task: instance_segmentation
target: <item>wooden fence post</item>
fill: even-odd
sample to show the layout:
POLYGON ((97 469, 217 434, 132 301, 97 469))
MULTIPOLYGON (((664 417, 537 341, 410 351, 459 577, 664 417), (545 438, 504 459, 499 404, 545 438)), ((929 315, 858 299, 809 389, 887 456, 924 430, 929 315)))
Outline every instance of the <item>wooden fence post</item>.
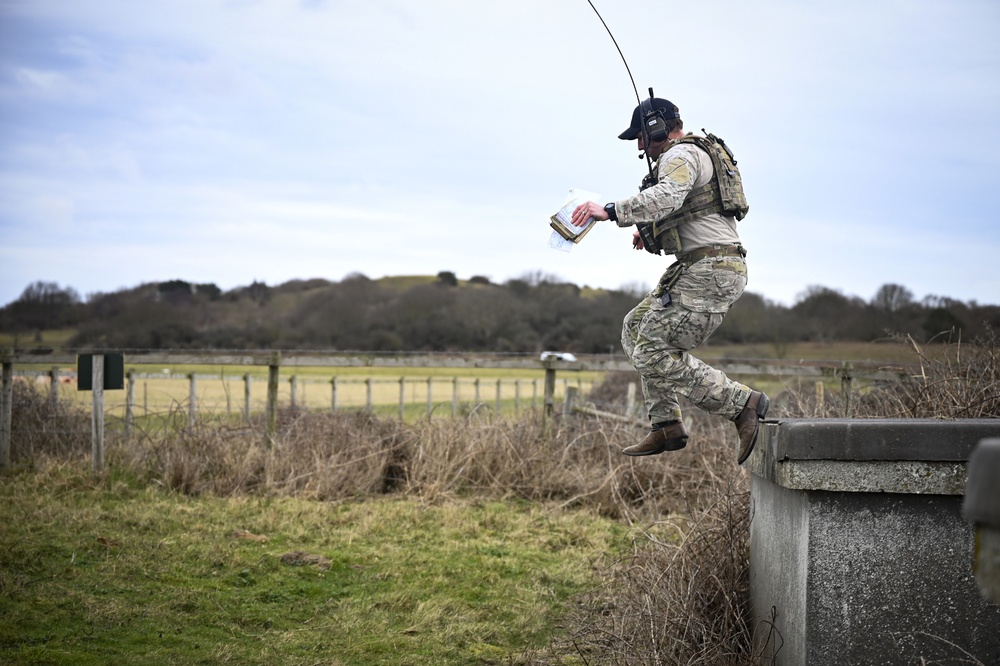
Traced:
POLYGON ((626 415, 632 416, 636 410, 636 396, 637 390, 635 382, 630 382, 627 388, 626 409, 626 415))
POLYGON ((477 377, 474 382, 475 390, 474 405, 477 406, 480 404, 480 378, 477 377))
POLYGON ((544 391, 543 400, 543 409, 542 418, 543 430, 547 432, 554 414, 555 384, 556 386, 556 372, 555 368, 551 362, 546 361, 545 366, 544 391))
POLYGON ((297 379, 297 375, 293 375, 289 378, 290 388, 290 402, 292 410, 295 410, 297 407, 297 390, 298 384, 297 379))
POLYGON ((502 403, 501 398, 502 398, 501 385, 502 380, 498 378, 496 384, 496 414, 499 416, 501 412, 502 403))
POLYGON ((576 404, 579 393, 579 389, 576 387, 567 387, 564 399, 563 410, 563 417, 571 417, 576 404))
POLYGON ((556 370, 551 364, 547 364, 545 369, 544 388, 543 409, 545 418, 554 415, 554 401, 556 381, 556 370))
POLYGON ((244 383, 244 406, 243 415, 245 423, 249 424, 251 416, 251 383, 252 381, 250 373, 245 373, 243 377, 244 383))
POLYGON ((816 381, 815 384, 816 409, 818 414, 822 414, 825 406, 825 388, 822 381, 816 381))
POLYGON ((517 379, 515 382, 515 416, 519 415, 520 411, 520 407, 521 395, 520 391, 521 385, 521 380, 517 379))
POLYGON ((399 407, 398 412, 399 420, 403 422, 404 416, 405 390, 405 377, 400 377, 399 382, 399 407))
POLYGON ((50 383, 50 409, 53 415, 55 414, 58 407, 59 387, 60 371, 58 366, 52 366, 49 371, 50 383))
POLYGON ((98 472, 103 470, 104 466, 104 360, 104 354, 93 354, 92 359, 92 463, 93 471, 98 472))
POLYGON ((279 352, 272 352, 269 358, 268 365, 268 381, 267 400, 266 423, 266 442, 268 447, 273 446, 275 442, 277 423, 279 379, 279 371, 281 359, 279 352))
POLYGON ((454 377, 452 381, 452 393, 451 414, 453 418, 457 415, 458 406, 459 400, 459 381, 458 377, 454 377))
POLYGON ((371 412, 373 408, 372 389, 372 378, 367 376, 366 381, 366 411, 371 412))
POLYGON ((331 387, 332 385, 331 393, 331 413, 336 413, 338 406, 338 377, 334 376, 331 380, 331 387))
POLYGON ((11 450, 13 372, 12 349, 8 356, 8 350, 4 350, 0 355, 2 363, 2 380, 0 380, 0 467, 9 467, 11 450))
POLYGON ((130 443, 132 434, 134 418, 135 386, 135 373, 134 369, 129 369, 126 375, 127 383, 125 413, 125 441, 130 443))
POLYGON ((188 426, 189 430, 194 431, 196 421, 197 399, 196 374, 193 372, 188 374, 189 382, 189 396, 188 419, 188 426))
POLYGON ((432 377, 427 377, 427 414, 429 420, 432 415, 433 409, 432 377))
POLYGON ((853 365, 849 362, 845 362, 841 370, 841 379, 845 408, 845 417, 850 419, 853 415, 854 408, 853 381, 853 365))

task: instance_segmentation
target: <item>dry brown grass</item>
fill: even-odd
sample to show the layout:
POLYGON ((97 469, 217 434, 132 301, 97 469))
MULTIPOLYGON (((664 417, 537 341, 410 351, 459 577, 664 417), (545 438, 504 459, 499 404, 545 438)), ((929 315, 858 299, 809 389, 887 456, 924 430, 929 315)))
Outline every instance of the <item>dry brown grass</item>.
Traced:
POLYGON ((17 381, 12 386, 11 462, 15 465, 31 465, 46 459, 57 458, 63 460, 89 454, 91 450, 91 416, 77 405, 63 399, 52 405, 48 395, 35 386, 17 381))
POLYGON ((329 413, 282 412, 274 446, 266 446, 261 424, 234 428, 219 422, 202 421, 191 431, 183 418, 167 419, 158 431, 139 433, 129 445, 111 444, 108 455, 112 464, 186 494, 238 495, 247 493, 294 496, 320 500, 336 500, 389 492, 407 493, 431 500, 468 496, 513 497, 555 504, 560 507, 584 507, 631 522, 674 513, 689 514, 710 505, 721 469, 736 472, 728 448, 713 443, 721 437, 720 423, 707 420, 692 423, 692 446, 674 455, 639 461, 621 456, 619 451, 643 433, 633 426, 592 419, 569 419, 545 429, 536 414, 513 419, 495 417, 485 410, 461 418, 405 423, 362 412, 329 413))
MULTIPOLYGON (((606 584, 577 609, 571 643, 587 664, 705 664, 738 666, 762 663, 751 647, 748 569, 750 508, 746 477, 733 472, 730 425, 705 419, 695 421, 693 444, 705 463, 672 470, 678 496, 691 492, 701 479, 706 485, 685 513, 670 515, 634 533, 634 556, 609 564, 605 571, 606 584)), ((1000 417, 1000 344, 995 334, 969 344, 938 345, 929 353, 910 340, 901 340, 917 358, 921 371, 873 388, 862 395, 854 411, 861 418, 969 418, 1000 417)), ((843 416, 843 395, 831 395, 820 404, 812 387, 805 391, 786 391, 775 404, 771 417, 810 417, 843 416)), ((593 394, 613 404, 621 392, 600 390, 593 394)), ((670 465, 681 462, 681 455, 671 458, 670 465)))
MULTIPOLYGON (((911 354, 906 367, 916 366, 918 370, 899 371, 898 380, 880 384, 855 396, 851 411, 852 416, 862 418, 1000 418, 1000 338, 994 330, 973 342, 935 343, 921 346, 908 336, 896 338, 897 345, 911 354)), ((840 392, 827 392, 821 403, 817 401, 815 392, 810 390, 789 390, 781 393, 775 402, 784 417, 842 417, 846 413, 845 396, 840 392)), ((888 365, 885 370, 893 371, 895 367, 888 365)))
POLYGON ((747 476, 735 464, 735 431, 731 423, 695 414, 689 428, 692 437, 686 450, 628 464, 627 477, 633 490, 623 515, 632 523, 630 556, 603 564, 603 583, 574 610, 568 642, 586 664, 708 664, 735 665, 756 663, 751 652, 748 575, 749 497, 747 476))
POLYGON ((932 350, 918 345, 912 338, 900 339, 901 344, 909 346, 920 369, 898 383, 871 394, 862 403, 862 413, 887 417, 912 418, 989 418, 1000 417, 1000 391, 996 390, 1000 382, 1000 339, 995 331, 991 331, 986 337, 973 342, 936 345, 932 350))

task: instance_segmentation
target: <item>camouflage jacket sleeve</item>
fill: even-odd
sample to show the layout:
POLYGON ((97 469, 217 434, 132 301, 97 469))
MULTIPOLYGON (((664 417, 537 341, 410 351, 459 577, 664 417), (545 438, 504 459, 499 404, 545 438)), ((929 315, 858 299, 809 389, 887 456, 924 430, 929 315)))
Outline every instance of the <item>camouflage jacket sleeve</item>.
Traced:
POLYGON ((656 166, 658 183, 629 198, 615 202, 618 226, 622 227, 659 221, 682 206, 687 195, 699 180, 699 161, 693 151, 698 149, 686 144, 674 145, 660 157, 656 166))

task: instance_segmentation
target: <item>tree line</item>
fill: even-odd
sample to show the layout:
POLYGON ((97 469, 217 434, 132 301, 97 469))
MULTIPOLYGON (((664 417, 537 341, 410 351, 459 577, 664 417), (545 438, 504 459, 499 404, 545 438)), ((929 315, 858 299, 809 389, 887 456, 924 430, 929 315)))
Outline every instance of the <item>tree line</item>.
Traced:
MULTIPOLYGON (((226 292, 215 285, 172 280, 81 298, 74 289, 43 280, 30 284, 19 298, 0 309, 0 331, 14 335, 19 348, 34 348, 42 330, 74 329, 70 348, 168 349, 322 349, 326 350, 536 352, 549 349, 581 353, 606 353, 619 350, 621 320, 643 295, 638 286, 612 290, 583 288, 537 271, 499 284, 479 275, 460 281, 451 271, 441 271, 438 275, 374 280, 356 272, 340 281, 296 280, 272 287, 258 281, 226 292)), ((930 295, 919 300, 904 286, 886 283, 868 301, 821 286, 811 286, 789 307, 755 293, 746 292, 711 338, 711 342, 781 344, 802 341, 870 341, 905 333, 920 341, 971 339, 1000 328, 1000 307, 930 295)))

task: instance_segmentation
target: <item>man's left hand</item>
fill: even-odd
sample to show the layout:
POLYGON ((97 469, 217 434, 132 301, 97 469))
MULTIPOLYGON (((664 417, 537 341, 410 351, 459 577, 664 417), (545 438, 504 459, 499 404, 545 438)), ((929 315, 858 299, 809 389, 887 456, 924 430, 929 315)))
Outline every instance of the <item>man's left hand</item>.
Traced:
POLYGON ((580 205, 573 211, 571 221, 574 226, 581 227, 585 225, 590 217, 592 217, 599 221, 604 221, 609 219, 608 214, 601 205, 595 202, 589 201, 580 205))

